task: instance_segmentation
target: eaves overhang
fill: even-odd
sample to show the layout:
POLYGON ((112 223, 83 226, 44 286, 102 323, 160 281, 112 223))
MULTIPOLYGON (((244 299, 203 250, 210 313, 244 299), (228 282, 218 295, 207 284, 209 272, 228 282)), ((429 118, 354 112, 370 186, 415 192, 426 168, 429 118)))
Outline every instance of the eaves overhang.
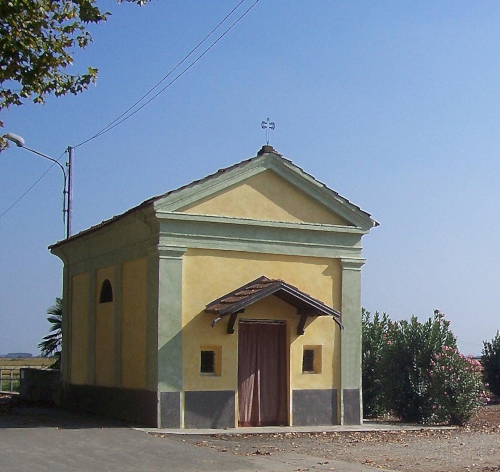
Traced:
POLYGON ((287 303, 297 308, 297 314, 301 317, 298 328, 297 334, 304 334, 305 323, 308 317, 325 316, 332 316, 333 320, 340 326, 340 312, 328 306, 321 301, 312 297, 293 286, 280 279, 270 279, 264 276, 262 276, 228 293, 206 305, 205 312, 218 315, 212 322, 212 327, 222 318, 226 316, 230 316, 227 333, 232 334, 234 331, 234 323, 238 314, 244 312, 245 308, 271 295, 274 295, 287 303))

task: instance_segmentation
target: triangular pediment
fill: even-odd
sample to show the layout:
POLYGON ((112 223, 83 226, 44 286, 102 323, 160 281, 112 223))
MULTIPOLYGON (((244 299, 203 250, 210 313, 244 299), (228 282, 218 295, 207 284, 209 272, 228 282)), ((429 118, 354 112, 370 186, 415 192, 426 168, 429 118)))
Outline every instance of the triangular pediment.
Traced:
POLYGON ((154 201, 155 212, 172 212, 253 220, 347 226, 368 229, 377 224, 369 215, 286 159, 273 151, 260 153, 257 157, 244 161, 158 198, 154 201))
POLYGON ((266 170, 203 200, 179 210, 184 213, 221 216, 259 220, 301 223, 309 223, 351 226, 349 222, 283 179, 271 170, 266 170))

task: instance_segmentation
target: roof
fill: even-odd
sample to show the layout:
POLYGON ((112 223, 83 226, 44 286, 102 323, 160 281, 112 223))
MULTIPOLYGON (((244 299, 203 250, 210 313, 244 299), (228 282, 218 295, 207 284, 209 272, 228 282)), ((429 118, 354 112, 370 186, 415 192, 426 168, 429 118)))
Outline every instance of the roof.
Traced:
POLYGON ((117 221, 135 212, 154 205, 158 201, 216 179, 224 174, 230 173, 231 171, 243 168, 267 155, 272 155, 296 170, 299 173, 315 182, 319 186, 324 188, 333 194, 337 200, 341 202, 371 221, 371 226, 378 226, 379 223, 371 219, 371 215, 349 201, 306 172, 291 161, 285 158, 280 154, 270 145, 265 145, 259 151, 256 156, 245 160, 225 168, 220 169, 214 173, 173 190, 167 192, 150 198, 121 214, 115 216, 76 234, 64 240, 57 242, 49 247, 49 249, 55 248, 69 241, 75 240, 81 237, 96 231, 117 221))
POLYGON ((274 295, 287 303, 296 307, 300 314, 306 314, 309 316, 333 316, 335 320, 340 318, 340 313, 322 302, 301 291, 296 287, 287 283, 280 279, 270 279, 265 276, 262 276, 215 300, 207 305, 205 311, 209 313, 217 314, 221 317, 241 312, 248 306, 270 295, 274 295))

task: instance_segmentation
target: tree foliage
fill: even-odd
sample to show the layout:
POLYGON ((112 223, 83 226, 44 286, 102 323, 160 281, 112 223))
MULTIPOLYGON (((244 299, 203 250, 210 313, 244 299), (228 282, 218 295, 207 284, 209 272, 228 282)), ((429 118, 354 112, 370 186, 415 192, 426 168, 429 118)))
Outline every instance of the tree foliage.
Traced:
MULTIPOLYGON (((98 71, 90 66, 84 73, 72 74, 69 69, 73 62, 74 51, 80 48, 84 48, 93 40, 86 28, 87 23, 98 23, 105 21, 110 13, 101 11, 96 4, 96 0, 5 0, 0 2, 0 111, 12 105, 20 105, 26 100, 31 100, 37 103, 44 103, 46 96, 52 94, 56 96, 80 93, 96 80, 98 71)), ((124 0, 142 5, 150 0, 124 0)))
POLYGON ((412 422, 464 424, 486 397, 481 377, 479 373, 480 366, 478 361, 459 353, 455 337, 450 329, 450 323, 437 309, 433 316, 422 323, 414 316, 408 321, 393 322, 384 314, 381 318, 378 313, 372 318, 369 312, 363 312, 363 383, 364 413, 368 416, 378 415, 385 412, 391 412, 403 420, 412 422))
POLYGON ((363 400, 363 413, 365 417, 376 417, 386 413, 386 403, 384 400, 383 379, 384 375, 382 364, 386 347, 386 340, 389 322, 389 317, 385 313, 381 316, 378 312, 372 317, 370 312, 362 309, 362 329, 363 333, 362 342, 362 378, 363 400))
POLYGON ((457 348, 452 349, 444 346, 441 352, 437 353, 431 364, 431 387, 429 392, 432 399, 438 398, 439 402, 434 401, 432 406, 433 410, 431 418, 433 422, 448 422, 452 424, 463 425, 470 419, 476 407, 488 400, 481 377, 481 363, 470 356, 466 357, 459 353, 457 348))
POLYGON ((405 320, 390 324, 388 333, 387 354, 385 358, 386 368, 391 368, 391 376, 387 380, 390 385, 387 389, 387 393, 390 397, 392 408, 396 414, 406 421, 421 421, 431 418, 433 411, 433 399, 430 395, 431 381, 431 367, 436 355, 441 352, 443 346, 456 349, 456 341, 449 328, 449 321, 444 320, 443 315, 436 311, 433 317, 421 324, 414 315, 409 321, 405 320))
POLYGON ((490 390, 495 396, 500 396, 500 332, 497 330, 495 337, 490 341, 484 341, 481 360, 482 361, 484 382, 488 384, 490 390))
POLYGON ((62 346, 62 318, 63 314, 62 309, 62 298, 56 298, 56 303, 47 310, 48 317, 47 319, 51 325, 49 334, 44 337, 42 341, 38 346, 43 357, 54 357, 55 361, 52 367, 55 368, 60 368, 60 361, 62 346))

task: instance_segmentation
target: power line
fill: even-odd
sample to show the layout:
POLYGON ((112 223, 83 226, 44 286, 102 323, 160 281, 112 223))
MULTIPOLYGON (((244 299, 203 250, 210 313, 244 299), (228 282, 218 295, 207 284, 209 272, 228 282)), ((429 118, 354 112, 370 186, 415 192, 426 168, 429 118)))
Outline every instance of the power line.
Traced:
POLYGON ((233 8, 230 13, 226 15, 222 21, 214 28, 212 30, 203 40, 199 42, 197 46, 186 56, 165 76, 153 87, 145 94, 140 98, 124 112, 113 121, 100 131, 93 136, 87 140, 74 147, 80 146, 100 135, 108 129, 111 126, 123 117, 157 88, 162 83, 177 69, 206 41, 240 6, 246 0, 241 0, 236 7, 233 8))
POLYGON ((229 13, 225 17, 197 46, 164 77, 152 88, 123 113, 100 131, 91 137, 74 146, 73 149, 77 148, 108 132, 130 118, 150 103, 180 78, 200 60, 251 11, 260 0, 255 0, 253 4, 236 20, 208 47, 190 64, 164 87, 138 108, 128 114, 133 109, 157 88, 195 52, 216 30, 220 28, 223 23, 240 7, 245 0, 241 0, 235 8, 229 13))
MULTIPOLYGON (((56 164, 52 163, 49 167, 31 186, 12 204, 2 213, 0 214, 0 218, 1 218, 6 214, 15 206, 34 188, 45 176, 56 164)), ((66 152, 66 149, 57 160, 59 162, 66 152)))
MULTIPOLYGON (((146 106, 180 78, 200 60, 250 12, 260 0, 255 0, 253 4, 239 17, 208 47, 190 64, 164 87, 138 108, 129 114, 135 107, 155 90, 200 48, 202 44, 206 42, 246 0, 241 0, 210 32, 194 49, 186 56, 165 76, 153 87, 124 112, 100 131, 91 137, 71 148, 77 148, 106 133, 130 118, 146 106)), ((57 164, 53 163, 24 193, 3 212, 0 215, 0 219, 4 216, 22 200, 45 176, 52 168, 52 167, 57 164)), ((66 149, 57 160, 59 162, 66 152, 66 149)))

